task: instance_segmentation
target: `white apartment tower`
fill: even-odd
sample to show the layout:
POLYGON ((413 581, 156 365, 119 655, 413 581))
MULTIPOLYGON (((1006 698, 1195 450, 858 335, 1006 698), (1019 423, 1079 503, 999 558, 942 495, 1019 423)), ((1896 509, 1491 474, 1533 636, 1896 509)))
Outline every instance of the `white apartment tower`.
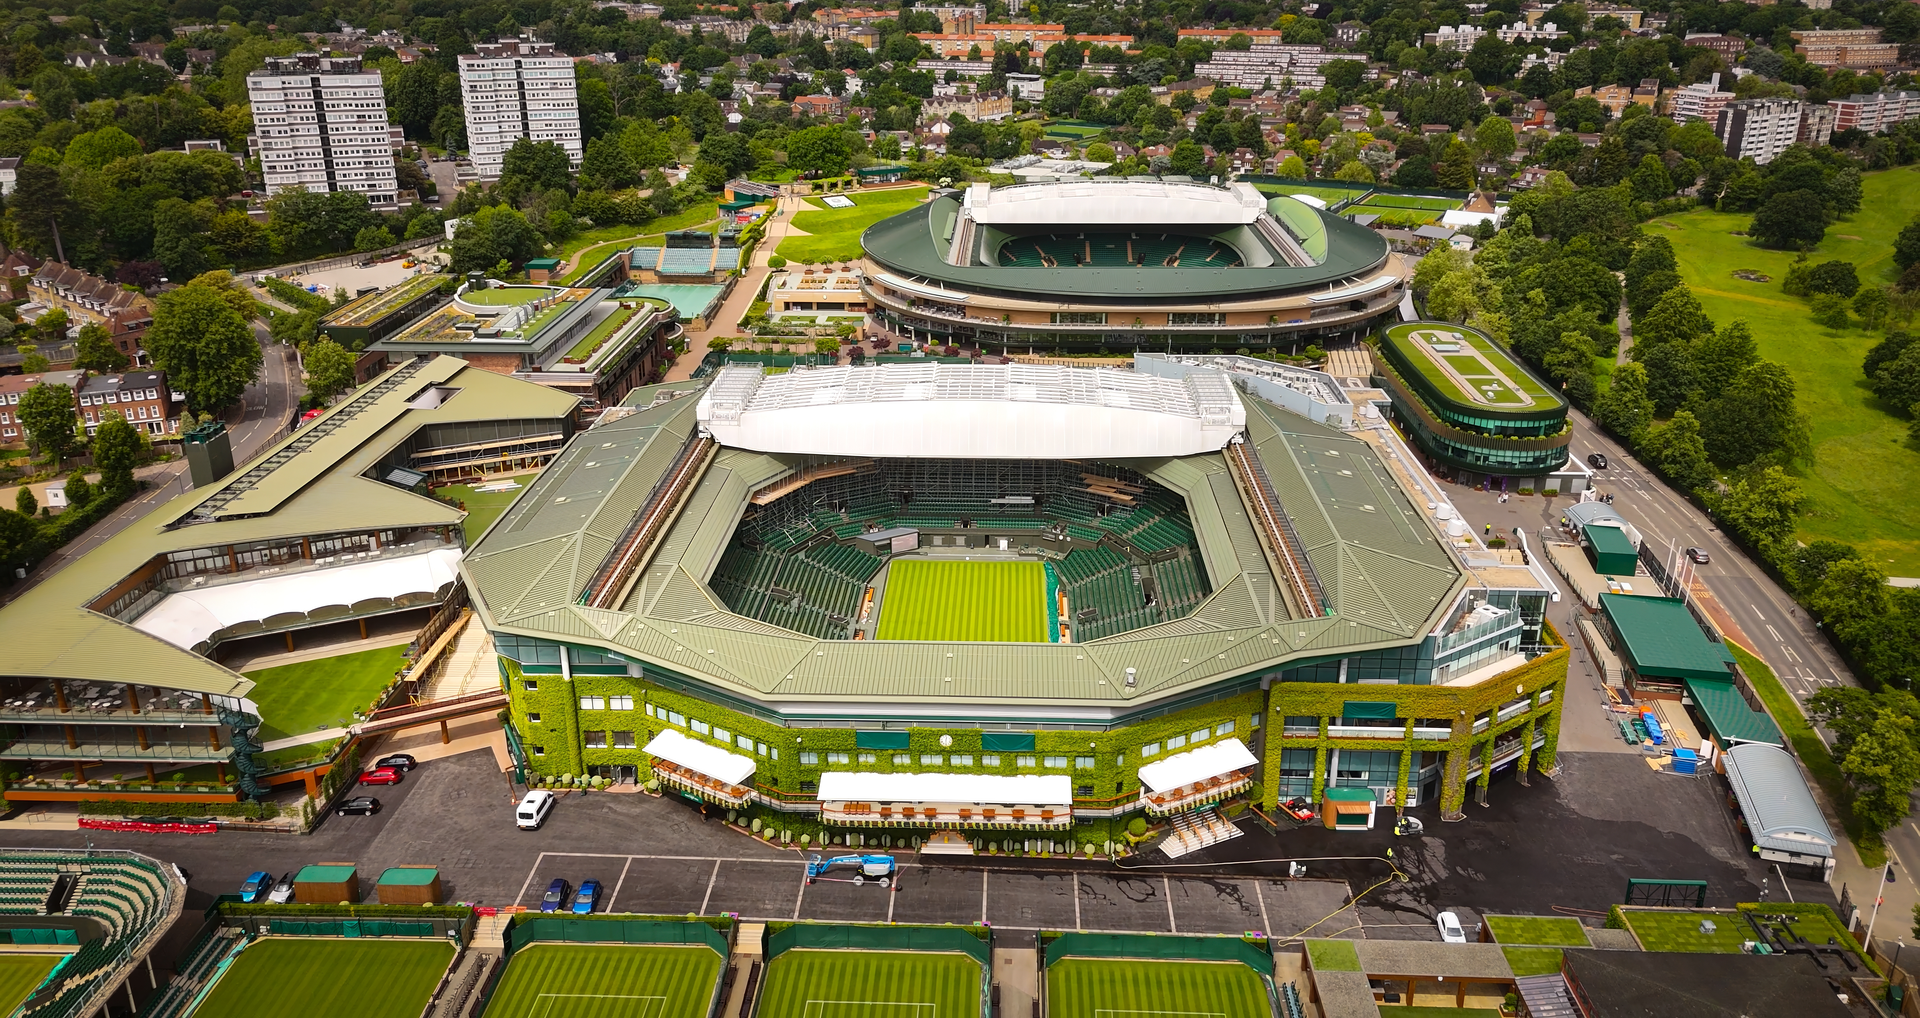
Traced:
POLYGON ((1716 133, 1725 145, 1728 156, 1736 159, 1753 158, 1756 164, 1765 165, 1783 150, 1801 140, 1805 104, 1796 98, 1770 98, 1730 102, 1721 108, 1717 116, 1716 133))
POLYGON ((310 192, 355 191, 366 193, 375 207, 395 207, 399 188, 387 109, 380 73, 362 69, 359 59, 302 54, 268 58, 264 68, 246 77, 255 127, 251 142, 260 162, 268 193, 300 186, 310 192))
POLYGON ((556 52, 552 43, 523 38, 476 45, 476 53, 458 57, 471 162, 481 180, 499 179, 505 152, 520 138, 557 143, 567 151, 571 166, 577 169, 582 159, 582 139, 573 59, 556 52))

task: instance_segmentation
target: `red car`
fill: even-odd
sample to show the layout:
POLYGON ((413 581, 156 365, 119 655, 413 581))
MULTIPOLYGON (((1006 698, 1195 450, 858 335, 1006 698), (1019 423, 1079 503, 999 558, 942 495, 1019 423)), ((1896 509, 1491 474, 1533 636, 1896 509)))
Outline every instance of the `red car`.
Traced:
POLYGON ((392 785, 400 783, 403 779, 403 773, 398 769, 391 767, 378 767, 362 773, 358 784, 365 785, 373 784, 384 785, 392 785))
POLYGON ((1281 804, 1281 808, 1295 819, 1302 822, 1311 821, 1315 815, 1312 803, 1306 798, 1297 796, 1287 800, 1281 804))

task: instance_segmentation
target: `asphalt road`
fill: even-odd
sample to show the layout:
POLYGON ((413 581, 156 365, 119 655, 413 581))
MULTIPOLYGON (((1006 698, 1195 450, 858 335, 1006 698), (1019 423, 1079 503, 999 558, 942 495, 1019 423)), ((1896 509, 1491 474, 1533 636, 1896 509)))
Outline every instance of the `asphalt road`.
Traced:
MULTIPOLYGON (((264 348, 260 376, 244 393, 241 410, 227 418, 236 465, 248 459, 285 434, 287 424, 303 390, 296 356, 293 349, 273 343, 263 322, 253 324, 256 338, 264 348)), ((164 502, 188 490, 185 459, 181 458, 139 475, 143 486, 141 494, 39 564, 26 578, 0 591, 0 605, 13 601, 56 570, 97 547, 164 502)))

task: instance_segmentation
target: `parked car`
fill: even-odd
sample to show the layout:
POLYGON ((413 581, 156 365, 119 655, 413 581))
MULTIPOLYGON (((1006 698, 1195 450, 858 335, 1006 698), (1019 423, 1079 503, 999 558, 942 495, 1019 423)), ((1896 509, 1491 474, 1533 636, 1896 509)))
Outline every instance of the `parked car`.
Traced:
POLYGON ((345 801, 336 810, 336 815, 342 816, 351 815, 375 815, 381 810, 379 799, 368 796, 356 796, 345 801))
POLYGON ((244 881, 239 890, 239 896, 244 903, 259 903, 266 894, 273 888, 274 878, 272 874, 262 871, 255 871, 244 881))
POLYGON ((381 766, 365 771, 359 778, 359 785, 394 785, 400 783, 403 779, 403 772, 396 768, 381 766))
POLYGON ((1436 918, 1436 924, 1444 942, 1463 944, 1468 942, 1466 934, 1456 914, 1450 911, 1439 912, 1436 918))
POLYGON ((285 904, 292 901, 295 891, 294 873, 290 872, 275 882, 267 896, 267 902, 277 904, 285 904))
POLYGON ((552 792, 544 790, 530 790, 516 807, 516 823, 519 828, 525 830, 536 830, 540 828, 553 810, 555 798, 552 792))
POLYGON ((1282 804, 1282 808, 1295 819, 1302 822, 1311 821, 1315 815, 1313 804, 1305 797, 1296 796, 1287 800, 1282 804))
POLYGON ((602 884, 596 878, 582 881, 572 903, 572 911, 577 914, 590 914, 597 910, 599 898, 601 894, 602 884))
POLYGON ((555 878, 550 884, 543 896, 540 903, 540 911, 544 913, 559 912, 567 909, 567 902, 570 897, 571 885, 563 878, 555 878))
POLYGON ((1587 462, 1592 466, 1598 469, 1607 469, 1609 464, 1608 458, 1602 453, 1594 452, 1587 457, 1587 462))
POLYGON ((381 758, 375 764, 375 768, 391 768, 403 772, 408 772, 417 767, 416 759, 408 754, 392 754, 381 758))
POLYGON ((1692 561, 1699 564, 1706 564, 1710 562, 1710 555, 1705 549, 1697 547, 1689 547, 1686 551, 1687 557, 1692 561))

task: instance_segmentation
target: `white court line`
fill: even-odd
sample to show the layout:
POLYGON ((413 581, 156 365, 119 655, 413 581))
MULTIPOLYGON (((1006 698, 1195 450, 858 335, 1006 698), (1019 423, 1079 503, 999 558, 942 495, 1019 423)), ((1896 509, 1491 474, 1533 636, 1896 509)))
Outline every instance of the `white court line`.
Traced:
POLYGON ((528 891, 532 885, 548 853, 541 852, 530 869, 528 876, 521 890, 512 904, 517 905, 525 898, 528 891))

